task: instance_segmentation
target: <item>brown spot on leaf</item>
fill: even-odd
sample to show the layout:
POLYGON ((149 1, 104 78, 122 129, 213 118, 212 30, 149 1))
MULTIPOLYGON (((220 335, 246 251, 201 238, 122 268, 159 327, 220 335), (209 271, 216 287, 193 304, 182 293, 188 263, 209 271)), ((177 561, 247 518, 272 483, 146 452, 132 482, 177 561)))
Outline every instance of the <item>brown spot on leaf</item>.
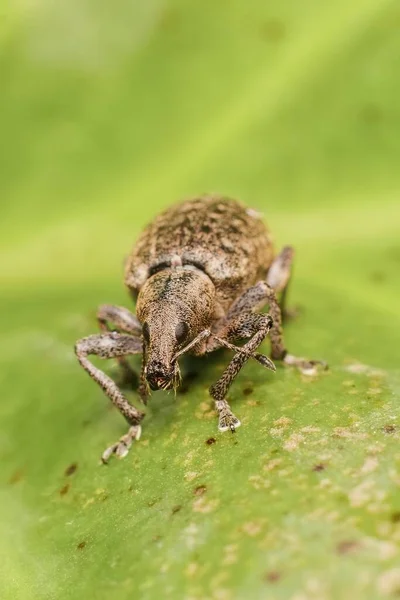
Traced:
POLYGON ((85 548, 86 544, 86 541, 84 541, 80 542, 77 546, 77 549, 81 550, 85 548))
POLYGON ((252 387, 249 386, 243 389, 243 394, 246 396, 251 395, 253 392, 254 391, 252 387))
POLYGON ((22 480, 23 476, 23 471, 22 469, 18 469, 13 473, 9 479, 9 484, 11 484, 12 485, 17 483, 22 480))
POLYGON ((312 469, 315 472, 319 472, 325 470, 325 465, 323 463, 319 463, 315 465, 314 465, 312 469))
POLYGON ((281 578, 282 576, 280 575, 282 574, 277 571, 269 571, 271 572, 267 572, 265 576, 265 581, 269 583, 274 583, 278 582, 281 578))
POLYGON ((179 512, 182 508, 182 506, 180 505, 175 505, 172 509, 171 514, 172 512, 172 516, 173 515, 179 512))
POLYGON ((200 485, 196 487, 193 492, 195 496, 202 496, 207 490, 206 486, 204 485, 200 485))
POLYGON ((354 540, 343 540, 337 544, 336 549, 337 553, 341 555, 349 554, 354 552, 360 548, 360 543, 354 540))
POLYGON ((395 433, 396 429, 396 426, 392 424, 387 424, 382 427, 383 432, 387 434, 391 434, 395 433))
POLYGON ((59 490, 59 494, 62 496, 66 495, 68 492, 70 488, 70 484, 68 483, 67 483, 59 490))
POLYGON ((66 476, 70 476, 75 473, 78 467, 78 465, 75 461, 75 463, 72 463, 66 468, 65 473, 66 476))
POLYGON ((211 437, 207 439, 205 443, 208 445, 212 445, 216 443, 217 440, 213 437, 211 437))
POLYGON ((390 519, 393 523, 397 523, 400 522, 400 511, 396 511, 392 513, 390 519))

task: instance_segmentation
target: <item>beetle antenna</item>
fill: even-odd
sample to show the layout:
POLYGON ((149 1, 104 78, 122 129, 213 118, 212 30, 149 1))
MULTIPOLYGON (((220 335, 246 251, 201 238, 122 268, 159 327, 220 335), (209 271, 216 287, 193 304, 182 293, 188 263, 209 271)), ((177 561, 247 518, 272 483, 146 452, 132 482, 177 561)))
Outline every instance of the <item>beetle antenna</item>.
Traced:
POLYGON ((180 368, 178 362, 174 362, 174 367, 173 386, 175 396, 176 396, 177 390, 181 384, 182 381, 180 368))

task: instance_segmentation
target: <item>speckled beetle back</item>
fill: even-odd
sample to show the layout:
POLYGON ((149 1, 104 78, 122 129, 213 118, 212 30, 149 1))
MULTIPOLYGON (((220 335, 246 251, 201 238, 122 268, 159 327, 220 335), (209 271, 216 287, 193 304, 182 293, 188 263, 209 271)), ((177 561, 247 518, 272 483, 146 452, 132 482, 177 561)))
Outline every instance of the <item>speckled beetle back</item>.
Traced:
POLYGON ((270 235, 260 217, 256 212, 231 199, 217 196, 202 196, 171 207, 157 217, 145 229, 135 246, 126 264, 125 279, 126 284, 134 293, 138 292, 148 277, 156 272, 173 264, 192 265, 203 271, 210 277, 216 288, 216 299, 225 309, 236 296, 264 276, 273 258, 273 249, 270 235))

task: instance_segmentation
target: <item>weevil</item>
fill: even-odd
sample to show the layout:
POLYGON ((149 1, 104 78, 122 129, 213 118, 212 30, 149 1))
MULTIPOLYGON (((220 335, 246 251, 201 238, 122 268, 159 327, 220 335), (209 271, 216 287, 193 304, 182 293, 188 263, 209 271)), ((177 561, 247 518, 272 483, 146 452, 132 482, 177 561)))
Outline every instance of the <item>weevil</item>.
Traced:
POLYGON ((141 353, 142 365, 138 389, 142 401, 145 405, 151 390, 177 389, 181 380, 179 360, 186 353, 201 356, 223 347, 233 351, 234 355, 219 379, 209 388, 219 419, 219 431, 235 431, 240 425, 239 419, 234 415, 226 398, 227 391, 245 363, 251 358, 268 369, 275 370, 273 360, 296 366, 305 373, 313 372, 318 362, 295 357, 287 352, 283 339, 282 320, 294 253, 293 247, 285 246, 279 254, 275 254, 271 236, 259 213, 230 198, 213 195, 204 195, 173 206, 155 218, 143 231, 125 264, 125 284, 136 305, 136 315, 123 306, 101 305, 96 316, 102 333, 86 337, 76 342, 75 351, 80 364, 101 387, 129 424, 129 432, 103 452, 102 459, 106 463, 111 456, 125 457, 134 440, 139 440, 144 413, 130 404, 118 385, 107 375, 89 361, 88 355, 117 359, 127 380, 134 381, 134 374, 125 357, 141 353), (271 342, 271 358, 256 351, 268 334, 271 342), (257 313, 267 304, 269 308, 269 314, 257 313), (235 345, 236 340, 244 340, 243 345, 235 345))

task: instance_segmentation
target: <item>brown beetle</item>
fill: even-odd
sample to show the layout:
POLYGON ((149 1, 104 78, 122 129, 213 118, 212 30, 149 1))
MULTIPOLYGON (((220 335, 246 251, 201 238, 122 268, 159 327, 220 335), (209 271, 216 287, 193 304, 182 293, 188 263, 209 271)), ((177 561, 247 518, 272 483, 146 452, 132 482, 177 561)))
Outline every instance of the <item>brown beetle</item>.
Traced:
POLYGON ((129 403, 114 381, 90 362, 87 357, 92 354, 104 358, 117 358, 126 376, 131 380, 134 375, 124 356, 142 353, 142 369, 139 388, 140 399, 146 404, 149 390, 177 388, 180 382, 179 358, 187 352, 200 356, 225 346, 236 353, 221 377, 210 389, 219 417, 219 431, 234 430, 241 425, 225 398, 228 389, 244 364, 251 358, 275 371, 274 363, 266 356, 255 351, 270 332, 272 358, 300 368, 303 372, 312 373, 318 361, 309 361, 289 355, 285 348, 282 335, 282 315, 294 252, 288 245, 275 257, 270 235, 257 212, 230 198, 206 195, 175 205, 161 214, 144 230, 127 261, 125 272, 125 282, 136 304, 137 317, 125 308, 108 305, 100 306, 97 320, 104 333, 83 338, 76 343, 75 350, 80 364, 100 386, 130 424, 129 432, 102 454, 105 462, 114 452, 118 457, 126 456, 133 440, 139 439, 141 432, 140 423, 144 415, 129 403), (255 311, 269 305, 270 314, 260 314, 255 311), (248 339, 242 347, 232 344, 236 339, 248 339), (280 294, 280 304, 275 294, 280 294))

